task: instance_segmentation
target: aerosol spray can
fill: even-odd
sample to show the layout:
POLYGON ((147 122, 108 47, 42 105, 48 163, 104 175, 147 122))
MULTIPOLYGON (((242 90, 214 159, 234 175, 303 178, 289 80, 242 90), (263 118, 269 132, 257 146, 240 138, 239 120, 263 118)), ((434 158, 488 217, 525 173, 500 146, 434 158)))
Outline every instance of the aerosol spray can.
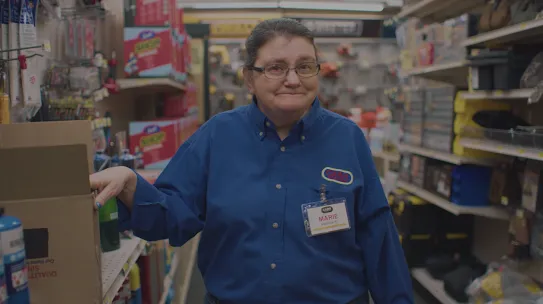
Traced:
POLYGON ((3 214, 3 209, 0 209, 0 238, 1 250, 3 257, 3 261, 5 272, 7 294, 9 298, 9 304, 26 304, 30 303, 30 297, 28 287, 28 278, 26 262, 26 257, 22 222, 18 218, 3 214))

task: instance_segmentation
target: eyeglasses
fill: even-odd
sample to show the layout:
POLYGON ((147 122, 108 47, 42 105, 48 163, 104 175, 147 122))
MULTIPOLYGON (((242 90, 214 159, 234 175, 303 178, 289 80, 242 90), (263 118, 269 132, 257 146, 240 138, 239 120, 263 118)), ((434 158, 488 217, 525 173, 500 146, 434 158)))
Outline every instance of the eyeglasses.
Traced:
POLYGON ((290 70, 295 70, 296 74, 301 78, 309 78, 315 76, 319 73, 320 69, 320 64, 311 62, 306 63, 301 63, 293 68, 289 68, 288 65, 282 64, 271 64, 264 67, 255 67, 257 66, 250 67, 250 69, 264 74, 267 78, 272 79, 280 79, 286 77, 290 70))

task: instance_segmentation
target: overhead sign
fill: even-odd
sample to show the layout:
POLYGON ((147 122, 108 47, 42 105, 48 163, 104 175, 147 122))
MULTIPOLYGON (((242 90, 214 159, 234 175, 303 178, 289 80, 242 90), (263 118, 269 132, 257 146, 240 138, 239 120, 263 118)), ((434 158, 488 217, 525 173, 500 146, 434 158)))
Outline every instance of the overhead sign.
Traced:
POLYGON ((312 31, 315 37, 352 37, 375 38, 379 38, 381 34, 382 20, 366 20, 356 19, 352 20, 342 19, 323 19, 301 18, 295 18, 301 23, 312 31))

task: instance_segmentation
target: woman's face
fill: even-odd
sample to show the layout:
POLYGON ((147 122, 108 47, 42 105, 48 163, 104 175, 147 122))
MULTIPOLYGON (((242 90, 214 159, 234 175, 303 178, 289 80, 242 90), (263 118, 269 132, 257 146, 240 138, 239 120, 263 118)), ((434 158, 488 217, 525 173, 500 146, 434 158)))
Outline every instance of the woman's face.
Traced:
POLYGON ((262 68, 276 64, 287 66, 291 69, 285 77, 277 79, 270 79, 262 73, 255 71, 252 72, 252 76, 247 83, 250 91, 256 96, 260 106, 263 106, 267 110, 273 112, 287 114, 293 114, 297 113, 302 114, 308 109, 314 100, 318 92, 319 80, 317 75, 306 78, 300 78, 296 73, 294 69, 295 67, 305 63, 315 64, 317 61, 314 47, 307 39, 300 37, 288 37, 278 36, 268 42, 259 49, 257 58, 254 65, 255 67, 262 68))

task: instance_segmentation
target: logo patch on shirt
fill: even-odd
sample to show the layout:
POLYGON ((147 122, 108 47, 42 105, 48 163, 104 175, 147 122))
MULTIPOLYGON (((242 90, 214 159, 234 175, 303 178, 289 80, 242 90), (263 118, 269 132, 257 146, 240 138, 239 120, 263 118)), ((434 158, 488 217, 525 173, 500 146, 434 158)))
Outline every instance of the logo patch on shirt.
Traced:
POLYGON ((353 174, 349 171, 333 168, 329 167, 326 167, 322 170, 321 174, 324 179, 330 182, 334 182, 343 185, 348 185, 352 184, 354 177, 353 179, 353 174))

